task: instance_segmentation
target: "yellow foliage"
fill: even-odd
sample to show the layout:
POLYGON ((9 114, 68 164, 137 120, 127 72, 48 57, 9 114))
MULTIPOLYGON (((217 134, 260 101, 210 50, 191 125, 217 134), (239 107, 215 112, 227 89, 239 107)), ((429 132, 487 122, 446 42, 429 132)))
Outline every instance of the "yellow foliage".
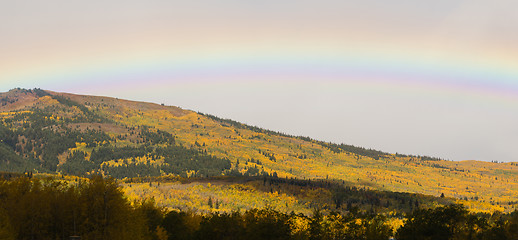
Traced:
POLYGON ((202 212, 230 212, 237 209, 263 208, 267 207, 284 212, 293 212, 308 214, 312 211, 307 207, 300 203, 296 197, 284 194, 263 192, 245 184, 217 184, 195 183, 186 184, 176 183, 151 183, 151 187, 149 183, 132 183, 123 185, 124 190, 129 199, 134 200, 139 200, 149 198, 154 198, 159 205, 168 209, 178 209, 185 210, 190 209, 202 212), (218 201, 218 208, 211 208, 208 204, 209 196, 214 204, 218 201))
POLYGON ((0 112, 0 116, 5 116, 14 115, 18 114, 31 113, 31 111, 14 111, 10 112, 0 112))
POLYGON ((106 167, 104 166, 113 167, 124 166, 130 164, 149 164, 155 166, 160 166, 168 163, 164 163, 165 158, 161 157, 153 159, 150 155, 144 155, 146 156, 128 158, 111 160, 110 161, 106 161, 101 164, 101 167, 106 167))
POLYGON ((309 230, 310 226, 310 219, 306 217, 296 215, 291 218, 291 222, 290 223, 292 227, 292 235, 294 235, 294 236, 300 233, 304 233, 304 232, 309 230))
MULTIPOLYGON (((206 116, 190 111, 185 111, 181 114, 173 114, 173 109, 142 104, 137 106, 128 104, 114 108, 100 108, 101 114, 115 121, 133 127, 144 125, 174 134, 177 143, 187 147, 199 148, 214 156, 229 159, 234 167, 240 162, 238 170, 242 173, 246 171, 245 167, 258 166, 263 172, 276 173, 280 177, 293 177, 311 179, 338 179, 357 186, 390 191, 419 193, 437 196, 443 194, 447 197, 473 199, 477 198, 480 202, 492 202, 496 205, 502 205, 506 211, 513 208, 506 203, 518 201, 518 165, 470 161, 457 162, 440 160, 424 160, 413 157, 404 157, 393 154, 376 159, 347 152, 333 152, 328 148, 315 142, 255 131, 244 128, 237 128, 225 122, 218 122, 206 116), (244 164, 251 159, 259 160, 262 164, 244 164), (275 158, 266 157, 263 153, 273 153, 275 158), (195 147, 196 142, 204 147, 195 147)), ((130 144, 129 142, 117 141, 117 145, 130 144)))

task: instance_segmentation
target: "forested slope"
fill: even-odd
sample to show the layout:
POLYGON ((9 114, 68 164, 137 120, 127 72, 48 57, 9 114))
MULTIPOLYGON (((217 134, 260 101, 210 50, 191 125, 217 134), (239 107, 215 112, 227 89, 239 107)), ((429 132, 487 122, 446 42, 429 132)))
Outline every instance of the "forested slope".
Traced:
POLYGON ((106 97, 86 96, 40 90, 15 89, 0 95, 1 140, 0 149, 0 171, 18 171, 59 172, 64 174, 85 175, 96 173, 122 178, 127 177, 176 175, 184 177, 202 177, 223 175, 268 176, 284 178, 341 180, 355 186, 389 191, 419 193, 437 196, 442 195, 459 199, 484 201, 496 205, 499 210, 511 211, 518 201, 518 165, 514 163, 497 163, 473 161, 452 162, 429 157, 394 154, 348 145, 322 142, 305 137, 295 137, 228 120, 175 107, 106 97))

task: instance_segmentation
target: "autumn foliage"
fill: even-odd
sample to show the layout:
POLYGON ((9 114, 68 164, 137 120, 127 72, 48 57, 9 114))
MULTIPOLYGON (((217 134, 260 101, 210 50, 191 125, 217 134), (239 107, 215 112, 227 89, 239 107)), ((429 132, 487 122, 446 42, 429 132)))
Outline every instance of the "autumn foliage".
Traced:
POLYGON ((157 176, 177 176, 185 178, 223 176, 273 176, 290 179, 342 181, 357 188, 438 196, 443 195, 465 205, 470 211, 490 213, 497 212, 512 212, 518 205, 518 164, 472 161, 454 162, 431 157, 389 153, 343 144, 328 143, 305 137, 293 136, 239 123, 235 121, 185 110, 175 107, 103 97, 85 96, 39 90, 16 89, 0 95, 0 171, 54 173, 87 177, 96 174, 122 179, 127 178, 157 176))

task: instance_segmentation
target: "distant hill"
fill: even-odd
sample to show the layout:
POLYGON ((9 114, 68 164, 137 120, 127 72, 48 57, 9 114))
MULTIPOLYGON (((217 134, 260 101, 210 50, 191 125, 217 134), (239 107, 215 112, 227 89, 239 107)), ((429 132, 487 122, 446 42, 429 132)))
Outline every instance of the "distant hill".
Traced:
POLYGON ((324 142, 305 137, 291 136, 240 123, 235 121, 186 110, 177 107, 105 97, 79 95, 36 89, 14 89, 5 93, 0 93, 0 171, 19 172, 31 171, 80 175, 99 173, 119 178, 129 177, 175 175, 185 177, 202 177, 226 175, 239 176, 269 176, 283 178, 339 180, 348 185, 398 192, 416 193, 482 201, 510 209, 518 203, 518 164, 471 161, 452 162, 430 157, 394 154, 348 145, 324 142))

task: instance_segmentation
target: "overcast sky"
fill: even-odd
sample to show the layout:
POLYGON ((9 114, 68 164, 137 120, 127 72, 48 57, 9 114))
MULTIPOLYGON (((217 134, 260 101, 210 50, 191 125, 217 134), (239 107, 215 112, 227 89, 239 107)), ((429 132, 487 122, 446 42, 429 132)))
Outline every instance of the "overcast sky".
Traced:
POLYGON ((174 105, 290 134, 309 136, 316 139, 349 144, 391 152, 433 156, 453 160, 518 161, 518 26, 517 1, 458 0, 414 1, 409 0, 321 1, 290 0, 282 1, 152 1, 121 0, 103 1, 0 1, 0 92, 17 87, 45 89, 83 94, 102 95, 174 105))

